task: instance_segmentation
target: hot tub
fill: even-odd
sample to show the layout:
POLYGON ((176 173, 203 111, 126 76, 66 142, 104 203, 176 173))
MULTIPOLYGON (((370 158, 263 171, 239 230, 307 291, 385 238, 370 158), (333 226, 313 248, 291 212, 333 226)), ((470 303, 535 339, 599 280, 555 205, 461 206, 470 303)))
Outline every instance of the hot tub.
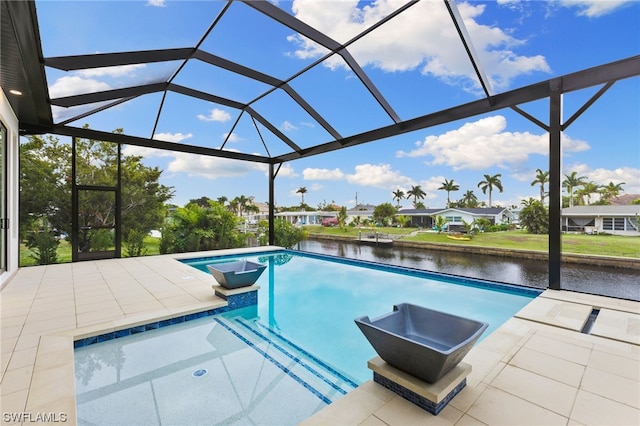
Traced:
POLYGON ((410 304, 404 303, 393 306, 392 312, 371 320, 366 316, 355 319, 357 325, 381 358, 391 365, 429 383, 434 383, 451 370, 462 360, 488 326, 486 323, 410 304))
POLYGON ((220 285, 228 289, 232 289, 249 286, 254 284, 266 268, 266 265, 245 260, 239 261, 212 264, 206 265, 209 271, 220 285))

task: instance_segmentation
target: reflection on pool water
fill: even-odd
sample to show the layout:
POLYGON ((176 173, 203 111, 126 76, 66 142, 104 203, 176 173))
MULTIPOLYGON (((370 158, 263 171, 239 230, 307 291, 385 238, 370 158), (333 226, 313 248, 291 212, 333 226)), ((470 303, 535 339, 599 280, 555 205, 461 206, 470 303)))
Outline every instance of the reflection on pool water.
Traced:
MULTIPOLYGON (((372 377, 365 364, 376 354, 354 323, 355 318, 365 315, 375 318, 392 310, 393 305, 406 302, 489 323, 488 335, 535 297, 538 291, 446 277, 393 267, 369 264, 357 265, 350 261, 283 251, 272 254, 248 255, 241 258, 265 264, 267 268, 256 284, 260 286, 257 305, 76 349, 76 388, 80 423, 143 424, 245 423, 260 424, 296 424, 372 377)), ((209 264, 230 258, 193 259, 185 262, 204 271, 209 264)))

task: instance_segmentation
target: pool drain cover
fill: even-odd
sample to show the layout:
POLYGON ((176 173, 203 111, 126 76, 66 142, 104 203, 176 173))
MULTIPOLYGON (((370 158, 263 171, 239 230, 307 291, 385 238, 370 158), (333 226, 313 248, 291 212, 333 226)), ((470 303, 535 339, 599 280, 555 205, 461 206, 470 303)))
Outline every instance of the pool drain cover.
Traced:
POLYGON ((199 370, 195 370, 192 374, 192 376, 197 378, 202 377, 207 374, 208 371, 205 369, 197 369, 199 370))

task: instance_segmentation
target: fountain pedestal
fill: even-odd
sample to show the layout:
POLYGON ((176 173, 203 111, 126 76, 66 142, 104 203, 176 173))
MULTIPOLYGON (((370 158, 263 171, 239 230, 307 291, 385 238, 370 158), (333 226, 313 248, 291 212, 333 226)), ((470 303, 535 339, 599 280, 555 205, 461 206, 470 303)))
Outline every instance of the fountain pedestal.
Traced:
POLYGON ((434 383, 429 383, 392 366, 378 356, 368 361, 368 368, 373 371, 374 381, 434 415, 438 415, 453 398, 458 393, 466 386, 466 379, 471 371, 471 365, 462 362, 434 383))

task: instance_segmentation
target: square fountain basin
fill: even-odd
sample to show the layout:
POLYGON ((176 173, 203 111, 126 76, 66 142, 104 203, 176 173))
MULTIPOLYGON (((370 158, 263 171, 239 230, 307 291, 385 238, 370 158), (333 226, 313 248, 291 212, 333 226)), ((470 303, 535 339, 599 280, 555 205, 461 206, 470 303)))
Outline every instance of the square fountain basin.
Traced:
POLYGON ((225 288, 232 289, 249 286, 254 284, 266 268, 266 265, 249 261, 244 260, 240 261, 212 264, 207 265, 207 268, 219 284, 225 288))
POLYGON ((395 305, 392 312, 371 320, 366 316, 355 319, 357 325, 381 358, 391 365, 429 383, 434 383, 451 370, 462 360, 488 326, 486 323, 406 303, 395 305))

